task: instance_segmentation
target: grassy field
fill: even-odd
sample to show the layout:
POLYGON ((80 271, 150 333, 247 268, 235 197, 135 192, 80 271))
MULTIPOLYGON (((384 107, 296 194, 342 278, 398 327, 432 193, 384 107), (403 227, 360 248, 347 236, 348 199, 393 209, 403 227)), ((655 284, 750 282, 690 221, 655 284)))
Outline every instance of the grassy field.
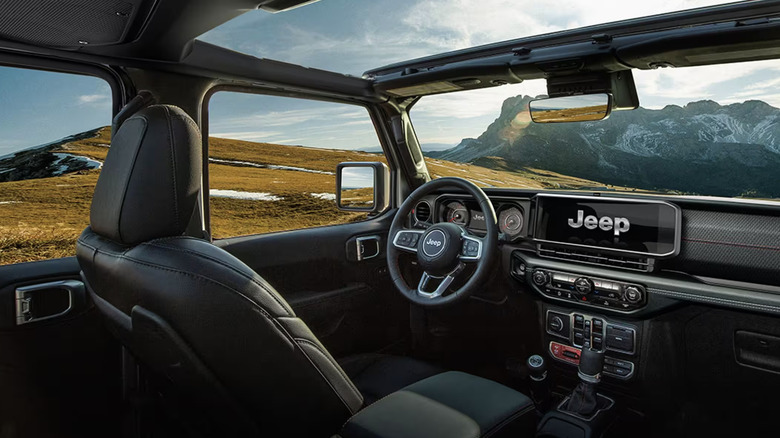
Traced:
MULTIPOLYGON (((288 230, 363 220, 365 213, 338 211, 334 201, 336 164, 345 161, 384 161, 384 156, 362 152, 298 147, 215 138, 211 138, 209 171, 212 193, 210 200, 213 234, 215 238, 288 230)), ((100 170, 94 169, 46 178, 0 183, 0 265, 74 255, 75 239, 88 224, 91 198, 100 170)), ((450 176, 463 176, 484 187, 563 188, 606 187, 601 183, 534 169, 511 170, 498 158, 484 158, 476 165, 428 159, 428 167, 433 177, 450 176)), ((84 156, 104 161, 110 141, 110 129, 102 128, 95 137, 64 144, 54 151, 84 156)), ((357 193, 362 199, 371 197, 365 193, 357 193)), ((609 186, 616 190, 634 190, 609 186)))
POLYGON ((607 105, 570 109, 538 110, 532 111, 532 117, 537 122, 557 123, 558 122, 575 122, 601 120, 606 116, 608 109, 607 105))

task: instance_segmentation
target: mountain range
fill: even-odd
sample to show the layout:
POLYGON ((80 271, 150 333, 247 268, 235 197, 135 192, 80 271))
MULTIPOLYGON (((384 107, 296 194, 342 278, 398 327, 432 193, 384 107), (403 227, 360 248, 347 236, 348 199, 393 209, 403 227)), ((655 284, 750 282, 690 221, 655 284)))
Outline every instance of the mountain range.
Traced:
POLYGON ((430 157, 496 168, 537 168, 612 184, 668 192, 724 196, 780 197, 780 110, 758 100, 726 105, 707 100, 689 103, 683 107, 670 105, 658 110, 641 108, 631 111, 616 111, 606 120, 595 122, 540 124, 529 122, 528 103, 534 99, 529 96, 517 96, 504 100, 499 117, 477 138, 467 138, 451 149, 426 153, 430 157))

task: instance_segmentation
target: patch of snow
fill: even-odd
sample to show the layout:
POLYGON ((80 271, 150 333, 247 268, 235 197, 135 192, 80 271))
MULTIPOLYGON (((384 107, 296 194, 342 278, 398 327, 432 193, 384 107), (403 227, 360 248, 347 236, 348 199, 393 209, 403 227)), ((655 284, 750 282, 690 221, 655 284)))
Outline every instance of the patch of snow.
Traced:
POLYGON ((476 184, 480 184, 487 187, 494 187, 494 186, 486 182, 479 180, 471 178, 470 179, 471 182, 476 184))
POLYGON ((53 153, 53 155, 58 158, 52 163, 52 167, 57 165, 60 167, 54 171, 53 175, 57 176, 61 175, 69 170, 70 166, 66 164, 59 164, 66 159, 71 158, 72 160, 85 162, 88 169, 98 169, 102 168, 102 162, 97 160, 82 156, 69 154, 59 153, 53 153))
POLYGON ((263 201, 279 201, 285 199, 282 197, 276 196, 266 192, 250 192, 231 190, 211 189, 209 193, 211 197, 225 198, 246 200, 263 201))
POLYGON ((265 164, 243 161, 209 158, 209 161, 214 163, 221 164, 245 166, 250 167, 280 170, 298 171, 303 172, 320 174, 331 175, 335 175, 334 172, 323 171, 298 167, 291 166, 275 165, 265 164))
POLYGON ((324 200, 330 200, 335 201, 336 197, 337 196, 333 193, 309 193, 312 197, 324 200))
POLYGON ((21 201, 0 201, 0 205, 15 204, 21 203, 21 201))
POLYGON ((664 145, 665 138, 662 133, 649 130, 645 127, 637 124, 629 124, 614 146, 615 148, 631 154, 647 157, 661 155, 660 151, 664 145))
POLYGON ((0 174, 8 172, 15 170, 15 168, 10 168, 8 169, 4 169, 0 170, 0 174))

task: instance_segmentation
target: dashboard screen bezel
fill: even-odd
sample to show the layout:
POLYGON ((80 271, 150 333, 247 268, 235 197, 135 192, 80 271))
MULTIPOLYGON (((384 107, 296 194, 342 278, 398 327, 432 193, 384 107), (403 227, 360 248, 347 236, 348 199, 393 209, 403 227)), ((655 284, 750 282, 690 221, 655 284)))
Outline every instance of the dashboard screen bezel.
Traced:
POLYGON ((533 212, 533 231, 532 240, 536 243, 543 243, 578 248, 585 248, 604 253, 628 254, 658 258, 669 258, 678 255, 680 251, 681 231, 682 213, 680 207, 667 201, 648 199, 636 199, 615 197, 590 196, 555 194, 538 194, 532 198, 533 212), (673 250, 665 253, 658 253, 612 248, 603 246, 580 244, 539 238, 543 209, 542 204, 544 198, 569 199, 576 201, 603 202, 621 204, 643 204, 664 205, 674 210, 674 227, 673 250))

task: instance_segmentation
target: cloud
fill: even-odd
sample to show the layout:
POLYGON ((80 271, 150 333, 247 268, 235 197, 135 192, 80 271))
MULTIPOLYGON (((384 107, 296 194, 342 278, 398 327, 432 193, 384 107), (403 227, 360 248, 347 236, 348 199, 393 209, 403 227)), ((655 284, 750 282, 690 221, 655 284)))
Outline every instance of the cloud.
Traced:
POLYGON ((82 95, 78 96, 77 100, 79 105, 99 105, 109 103, 111 96, 108 94, 89 94, 87 95, 82 95))
MULTIPOLYGON (((408 0, 361 2, 330 0, 274 16, 258 11, 246 14, 204 36, 205 40, 253 55, 356 75, 387 64, 463 48, 607 22, 723 3, 711 0, 658 0, 650 2, 559 0, 553 4, 528 0, 426 0, 415 2, 408 0)), ((777 107, 780 102, 775 91, 780 81, 774 78, 780 70, 778 60, 702 67, 645 71, 633 70, 642 107, 657 108, 670 104, 683 105, 693 100, 712 99, 724 104, 758 97, 777 107)), ((267 130, 279 136, 261 138, 267 142, 295 139, 296 143, 328 147, 365 147, 367 142, 376 142, 369 118, 363 108, 323 109, 314 102, 304 108, 268 110, 249 114, 233 107, 212 124, 212 130, 229 133, 237 132, 247 140, 267 130)), ((547 93, 543 79, 502 87, 425 97, 412 109, 412 118, 422 143, 458 143, 462 138, 478 136, 498 115, 504 99, 521 94, 536 95, 547 93)))

